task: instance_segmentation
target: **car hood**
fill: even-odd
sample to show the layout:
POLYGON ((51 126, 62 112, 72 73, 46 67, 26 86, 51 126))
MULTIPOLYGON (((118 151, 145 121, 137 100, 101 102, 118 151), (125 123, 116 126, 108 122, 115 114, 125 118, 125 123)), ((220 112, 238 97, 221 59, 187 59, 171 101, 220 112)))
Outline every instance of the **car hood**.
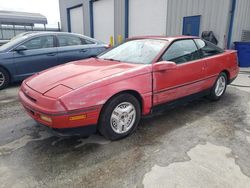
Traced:
MULTIPOLYGON (((144 69, 149 73, 149 69, 145 69, 145 66, 145 65, 126 63, 114 61, 103 60, 101 59, 92 58, 90 59, 73 62, 52 68, 37 74, 29 78, 25 82, 29 87, 38 92, 43 94, 59 85, 62 85, 70 88, 73 90, 86 85, 99 81, 106 81, 111 79, 109 78, 117 78, 119 74, 123 74, 129 77, 134 76, 140 69, 144 69)), ((124 80, 124 76, 120 78, 124 80)))

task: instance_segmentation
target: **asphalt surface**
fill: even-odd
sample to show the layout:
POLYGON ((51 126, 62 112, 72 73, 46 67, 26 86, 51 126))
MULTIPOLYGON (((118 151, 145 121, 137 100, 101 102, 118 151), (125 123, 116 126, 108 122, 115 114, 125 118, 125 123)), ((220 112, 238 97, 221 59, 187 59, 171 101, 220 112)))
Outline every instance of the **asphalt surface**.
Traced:
MULTIPOLYGON (((88 138, 72 137, 66 138, 58 137, 46 128, 35 123, 24 111, 18 101, 17 94, 18 84, 7 89, 0 91, 0 187, 124 187, 234 187, 250 187, 250 88, 229 86, 223 98, 215 103, 203 98, 189 103, 151 118, 144 119, 135 133, 129 137, 119 141, 111 142, 98 135, 94 135, 88 138)), ((233 83, 240 84, 248 84, 250 80, 247 75, 242 75, 233 83)))

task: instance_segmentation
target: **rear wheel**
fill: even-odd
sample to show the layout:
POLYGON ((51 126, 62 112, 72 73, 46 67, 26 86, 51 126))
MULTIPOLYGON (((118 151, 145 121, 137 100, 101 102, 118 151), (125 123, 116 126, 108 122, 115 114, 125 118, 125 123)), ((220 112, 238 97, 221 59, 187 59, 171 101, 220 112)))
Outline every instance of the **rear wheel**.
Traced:
POLYGON ((0 67, 0 90, 5 88, 9 85, 10 79, 8 72, 4 69, 0 67))
POLYGON ((139 101, 132 95, 124 93, 114 97, 105 105, 100 117, 100 119, 98 127, 101 134, 108 139, 113 140, 117 140, 125 137, 130 134, 134 132, 134 131, 137 127, 141 117, 141 109, 139 101))
POLYGON ((224 94, 226 90, 227 86, 227 75, 223 72, 222 72, 217 79, 214 86, 213 87, 209 96, 209 100, 210 99, 215 101, 220 99, 224 94))

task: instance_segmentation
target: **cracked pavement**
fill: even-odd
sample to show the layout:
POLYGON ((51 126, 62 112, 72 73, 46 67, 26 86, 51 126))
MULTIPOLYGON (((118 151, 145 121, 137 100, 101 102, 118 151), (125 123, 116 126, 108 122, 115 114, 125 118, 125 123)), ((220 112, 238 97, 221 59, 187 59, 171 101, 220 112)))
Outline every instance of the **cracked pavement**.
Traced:
MULTIPOLYGON (((35 123, 24 111, 18 101, 17 94, 19 85, 16 84, 7 89, 0 91, 0 187, 132 187, 250 187, 250 89, 229 86, 223 98, 217 102, 212 102, 204 98, 196 100, 156 116, 142 120, 136 132, 131 136, 119 141, 111 142, 96 134, 88 138, 74 137, 58 137, 46 128, 35 123)), ((250 83, 250 78, 242 76, 233 83, 250 83)))

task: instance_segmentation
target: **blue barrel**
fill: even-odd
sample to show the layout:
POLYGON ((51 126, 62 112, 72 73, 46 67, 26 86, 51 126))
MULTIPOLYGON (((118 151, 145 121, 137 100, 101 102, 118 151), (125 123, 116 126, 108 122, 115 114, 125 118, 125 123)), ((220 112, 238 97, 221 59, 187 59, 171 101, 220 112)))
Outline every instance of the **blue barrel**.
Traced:
POLYGON ((250 67, 250 42, 237 42, 233 43, 235 44, 235 49, 237 50, 239 62, 240 67, 250 67))

